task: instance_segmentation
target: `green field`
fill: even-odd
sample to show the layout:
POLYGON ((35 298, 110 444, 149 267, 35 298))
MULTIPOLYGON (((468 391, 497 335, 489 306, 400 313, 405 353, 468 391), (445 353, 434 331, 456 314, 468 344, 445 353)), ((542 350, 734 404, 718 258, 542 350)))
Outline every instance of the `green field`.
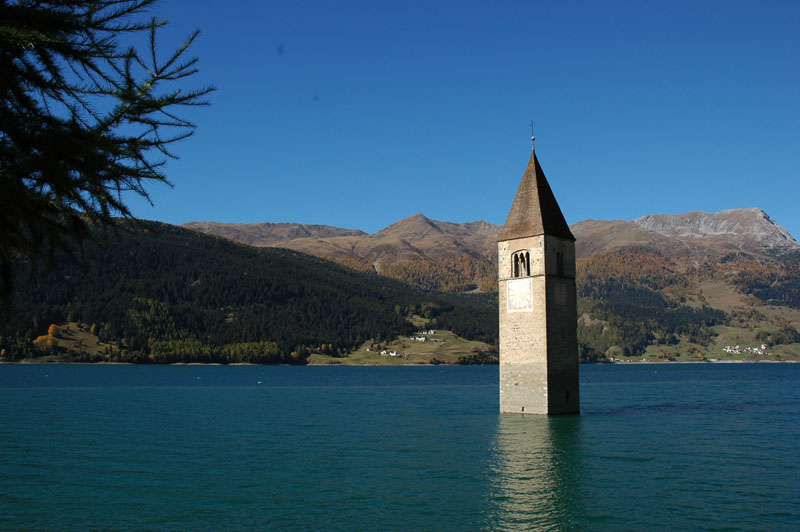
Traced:
MULTIPOLYGON (((449 331, 438 330, 431 334, 414 335, 379 344, 365 342, 359 348, 345 356, 337 357, 312 352, 307 361, 311 365, 397 365, 420 364, 456 364, 465 362, 465 358, 481 359, 496 357, 493 347, 482 342, 466 340, 449 331), (381 355, 381 350, 397 352, 397 356, 381 355), (426 342, 415 340, 414 336, 426 337, 426 342)), ((707 346, 692 343, 680 336, 678 343, 673 345, 650 345, 642 356, 628 357, 615 355, 615 362, 642 362, 769 361, 800 361, 800 343, 767 346, 763 353, 748 352, 744 349, 760 347, 763 342, 755 337, 759 332, 774 333, 779 329, 775 326, 766 326, 745 328, 719 325, 712 328, 715 335, 707 346), (741 353, 727 353, 722 349, 726 346, 739 346, 741 353)), ((90 332, 87 324, 70 322, 62 325, 54 338, 58 346, 57 352, 32 359, 38 362, 82 361, 89 362, 103 362, 109 360, 109 353, 120 349, 117 344, 98 341, 98 337, 90 332)), ((425 330, 428 320, 415 315, 410 321, 421 330, 425 330)))
POLYGON ((624 358, 620 360, 677 361, 677 362, 700 361, 800 361, 800 343, 796 343, 767 346, 762 354, 748 351, 745 348, 759 348, 764 342, 755 337, 760 332, 773 333, 778 331, 778 327, 770 326, 747 328, 718 325, 711 328, 715 334, 708 346, 691 343, 682 337, 676 345, 650 345, 643 356, 624 358), (729 353, 724 351, 724 346, 739 347, 740 353, 729 353))
MULTIPOLYGON (((418 364, 457 364, 462 357, 481 357, 492 356, 493 347, 482 342, 466 340, 449 331, 438 330, 433 333, 418 334, 379 344, 368 342, 363 343, 358 349, 343 357, 334 357, 317 352, 310 355, 308 361, 309 365, 395 365, 418 364), (397 352, 397 356, 381 355, 381 350, 397 352), (415 337, 424 337, 425 341, 414 340, 415 337)), ((101 342, 98 337, 90 332, 90 327, 86 324, 71 322, 60 325, 57 334, 48 337, 55 341, 56 347, 51 354, 45 354, 32 360, 41 363, 50 363, 80 361, 85 362, 106 362, 109 358, 109 353, 120 350, 116 343, 101 342)), ((410 321, 421 330, 426 330, 429 320, 415 315, 410 321)))
POLYGON ((118 353, 120 349, 118 343, 101 342, 96 335, 91 333, 89 324, 70 322, 59 325, 56 335, 44 335, 53 340, 56 346, 51 353, 42 355, 30 360, 40 363, 76 362, 104 362, 109 360, 110 354, 114 352, 118 353))
POLYGON ((376 348, 376 344, 365 342, 355 351, 344 357, 334 357, 316 353, 312 354, 308 359, 308 363, 314 365, 338 364, 347 365, 393 365, 416 364, 433 364, 437 363, 452 364, 459 363, 460 358, 491 352, 491 346, 481 342, 465 340, 448 331, 435 331, 435 334, 416 335, 426 337, 426 342, 415 340, 411 337, 401 337, 396 340, 376 348), (382 350, 389 352, 393 351, 397 352, 397 356, 381 355, 382 350))

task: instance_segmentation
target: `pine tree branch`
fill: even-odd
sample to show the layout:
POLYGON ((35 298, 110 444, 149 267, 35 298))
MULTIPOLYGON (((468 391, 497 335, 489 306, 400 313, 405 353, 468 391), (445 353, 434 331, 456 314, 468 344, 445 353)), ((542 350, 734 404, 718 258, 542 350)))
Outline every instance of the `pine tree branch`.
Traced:
POLYGON ((0 0, 0 299, 7 299, 13 265, 20 255, 48 255, 59 248, 69 252, 88 235, 91 224, 115 228, 115 217, 133 218, 122 196, 130 191, 151 202, 146 186, 154 181, 170 185, 164 171, 166 160, 178 157, 168 146, 190 137, 197 125, 180 115, 179 109, 203 105, 214 87, 187 90, 173 87, 197 74, 198 59, 186 55, 200 33, 196 30, 162 62, 157 53, 158 31, 165 27, 168 21, 142 17, 152 9, 156 0, 62 0, 50 1, 0 0), (120 38, 145 32, 149 40, 144 57, 135 48, 120 46, 120 38))

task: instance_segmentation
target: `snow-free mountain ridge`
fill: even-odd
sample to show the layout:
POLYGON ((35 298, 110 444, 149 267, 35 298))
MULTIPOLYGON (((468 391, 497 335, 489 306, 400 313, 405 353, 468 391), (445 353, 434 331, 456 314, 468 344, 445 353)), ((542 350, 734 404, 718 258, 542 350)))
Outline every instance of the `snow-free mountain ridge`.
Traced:
POLYGON ((800 245, 785 229, 774 221, 760 208, 749 208, 747 209, 730 209, 712 213, 696 211, 678 215, 661 214, 644 216, 633 221, 639 226, 667 237, 696 239, 723 236, 744 245, 780 252, 792 251, 800 245))
MULTIPOLYGON (((388 265, 422 261, 433 261, 465 255, 481 261, 494 263, 496 259, 496 241, 502 230, 502 226, 481 221, 462 223, 434 221, 419 213, 403 219, 373 234, 354 229, 345 229, 324 225, 307 225, 292 223, 227 224, 215 222, 190 222, 183 226, 259 247, 283 247, 381 272, 388 265)), ((757 256, 777 256, 800 251, 800 244, 784 229, 759 208, 725 210, 713 213, 695 211, 683 214, 660 214, 644 216, 633 221, 584 220, 569 227, 577 239, 576 255, 580 258, 599 252, 635 246, 650 248, 680 261, 719 258, 733 253, 757 256)))

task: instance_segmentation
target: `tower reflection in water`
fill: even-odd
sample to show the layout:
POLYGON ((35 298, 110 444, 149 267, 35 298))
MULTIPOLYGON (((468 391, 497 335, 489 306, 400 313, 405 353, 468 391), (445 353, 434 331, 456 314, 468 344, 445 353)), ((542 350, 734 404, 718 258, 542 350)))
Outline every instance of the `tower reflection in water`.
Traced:
POLYGON ((493 448, 494 459, 490 461, 490 472, 491 486, 488 504, 490 508, 487 514, 489 528, 496 530, 522 531, 527 530, 566 530, 580 528, 578 524, 583 496, 581 492, 581 418, 577 416, 555 417, 515 415, 501 415, 493 448))

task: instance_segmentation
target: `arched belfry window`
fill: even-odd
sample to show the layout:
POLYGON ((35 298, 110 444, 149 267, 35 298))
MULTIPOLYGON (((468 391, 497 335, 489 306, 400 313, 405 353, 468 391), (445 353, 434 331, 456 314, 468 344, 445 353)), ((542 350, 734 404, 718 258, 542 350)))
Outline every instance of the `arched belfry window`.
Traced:
POLYGON ((530 264, 530 253, 527 251, 520 251, 512 254, 512 277, 525 277, 531 275, 530 264))

